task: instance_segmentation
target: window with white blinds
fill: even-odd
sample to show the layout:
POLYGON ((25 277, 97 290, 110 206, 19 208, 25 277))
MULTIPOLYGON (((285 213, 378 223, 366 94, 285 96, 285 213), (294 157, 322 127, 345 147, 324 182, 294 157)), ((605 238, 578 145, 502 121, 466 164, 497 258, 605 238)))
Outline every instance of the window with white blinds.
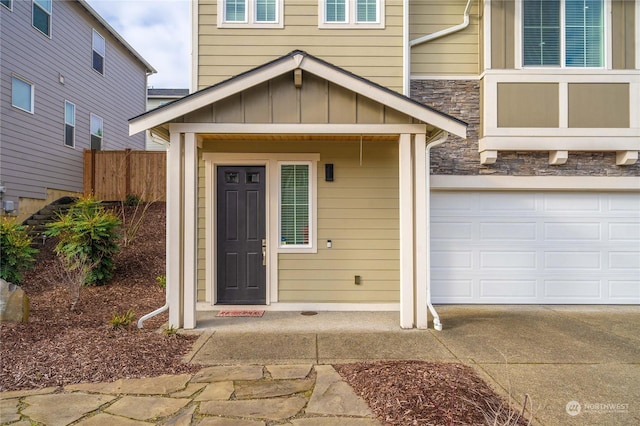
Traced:
POLYGON ((280 247, 301 246, 310 246, 310 203, 311 197, 310 174, 311 162, 301 162, 299 163, 280 163, 280 247))
POLYGON ((218 26, 252 27, 251 26, 265 27, 282 26, 282 0, 221 0, 218 4, 218 10, 222 17, 218 16, 218 26))
POLYGON ((319 0, 319 27, 324 28, 384 28, 384 16, 385 0, 319 0))
POLYGON ((378 9, 377 0, 356 0, 356 22, 378 22, 378 17, 377 13, 378 9))
POLYGON ((347 22, 346 4, 347 0, 326 0, 325 21, 328 22, 336 22, 340 23, 347 22))
POLYGON ((522 30, 523 38, 523 66, 588 67, 604 67, 604 0, 523 0, 522 30))

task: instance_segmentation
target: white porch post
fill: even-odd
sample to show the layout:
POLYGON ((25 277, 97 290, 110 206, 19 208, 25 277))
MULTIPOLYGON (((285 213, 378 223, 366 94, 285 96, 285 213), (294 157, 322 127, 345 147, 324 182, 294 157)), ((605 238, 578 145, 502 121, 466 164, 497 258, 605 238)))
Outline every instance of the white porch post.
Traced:
POLYGON ((415 323, 414 296, 414 220, 413 187, 412 140, 412 134, 401 134, 399 140, 399 179, 400 233, 400 327, 405 328, 413 328, 415 323))
POLYGON ((182 220, 182 183, 182 135, 177 132, 170 132, 170 143, 167 153, 166 188, 166 276, 169 307, 169 327, 182 328, 182 257, 182 228, 181 224, 182 220))
POLYGON ((427 210, 430 206, 427 205, 427 198, 426 194, 427 188, 426 181, 428 172, 426 162, 426 134, 416 134, 414 143, 415 161, 415 263, 416 300, 415 302, 416 316, 416 326, 420 329, 428 329, 427 302, 427 237, 428 239, 427 227, 430 226, 427 222, 427 210))
POLYGON ((197 244, 197 188, 198 164, 195 133, 185 133, 184 142, 185 149, 184 152, 184 231, 183 235, 184 241, 183 248, 184 268, 183 272, 184 282, 184 329, 195 329, 196 323, 197 260, 196 262, 197 244))

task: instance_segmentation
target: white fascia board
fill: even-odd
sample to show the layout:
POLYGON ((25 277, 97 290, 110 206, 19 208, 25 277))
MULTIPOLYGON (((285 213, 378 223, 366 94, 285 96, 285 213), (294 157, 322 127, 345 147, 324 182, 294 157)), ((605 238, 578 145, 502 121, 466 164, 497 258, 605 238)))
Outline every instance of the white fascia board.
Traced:
POLYGON ((326 79, 333 83, 355 92, 366 97, 418 119, 433 126, 449 132, 462 138, 466 138, 467 126, 455 120, 438 113, 422 107, 419 105, 389 93, 359 79, 350 76, 338 70, 315 61, 304 58, 299 68, 326 79))
POLYGON ((606 191, 631 192, 640 192, 640 177, 635 176, 627 177, 574 176, 493 176, 485 175, 481 176, 475 175, 431 175, 431 189, 439 191, 466 191, 470 190, 483 191, 494 191, 498 190, 509 191, 606 191))
POLYGON ((394 134, 427 134, 426 125, 422 124, 273 124, 221 123, 170 123, 170 129, 171 133, 226 134, 346 134, 358 135, 371 134, 377 135, 394 134))
POLYGON ((640 138, 637 136, 621 137, 609 136, 587 136, 565 137, 498 136, 496 137, 485 137, 479 140, 479 151, 493 150, 504 151, 556 151, 560 150, 571 151, 627 151, 640 150, 640 138))

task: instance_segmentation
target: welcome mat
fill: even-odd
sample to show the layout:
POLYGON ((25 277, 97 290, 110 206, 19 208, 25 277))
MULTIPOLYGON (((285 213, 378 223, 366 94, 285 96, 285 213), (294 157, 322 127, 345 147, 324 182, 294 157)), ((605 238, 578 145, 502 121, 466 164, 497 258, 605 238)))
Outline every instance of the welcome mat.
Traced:
POLYGON ((265 311, 263 310, 221 310, 215 317, 262 317, 265 311))

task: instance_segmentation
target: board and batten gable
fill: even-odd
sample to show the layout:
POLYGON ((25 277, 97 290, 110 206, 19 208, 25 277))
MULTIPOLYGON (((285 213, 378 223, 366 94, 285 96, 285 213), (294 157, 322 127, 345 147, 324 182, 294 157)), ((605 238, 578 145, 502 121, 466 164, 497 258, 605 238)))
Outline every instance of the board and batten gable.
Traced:
MULTIPOLYGON (((428 42, 415 45, 411 47, 411 76, 435 75, 476 76, 480 73, 480 45, 479 41, 480 29, 479 2, 473 0, 469 12, 469 25, 460 31, 428 42)), ((414 0, 409 2, 410 16, 409 40, 413 40, 454 26, 462 23, 467 0, 414 0)))
POLYGON ((2 182, 6 185, 8 199, 45 199, 49 191, 80 193, 83 187, 83 150, 90 148, 90 113, 103 118, 103 149, 144 149, 144 134, 128 136, 128 119, 145 111, 147 74, 149 67, 124 46, 92 15, 77 1, 52 1, 51 37, 47 37, 31 25, 31 2, 14 0, 12 10, 0 7, 1 56, 2 60, 0 77, 2 125, 0 129, 2 182), (34 85, 34 114, 11 107, 12 75, 20 76, 34 85), (92 32, 94 28, 106 40, 104 76, 92 69, 92 32), (65 100, 75 104, 75 147, 69 147, 64 144, 65 100))
POLYGON ((403 0, 385 0, 385 24, 383 28, 319 28, 318 1, 288 0, 284 2, 284 24, 282 28, 218 28, 218 0, 199 0, 194 4, 195 22, 197 26, 197 53, 194 57, 197 81, 195 85, 197 90, 208 87, 298 49, 320 58, 332 64, 398 92, 402 92, 403 70, 403 0))

